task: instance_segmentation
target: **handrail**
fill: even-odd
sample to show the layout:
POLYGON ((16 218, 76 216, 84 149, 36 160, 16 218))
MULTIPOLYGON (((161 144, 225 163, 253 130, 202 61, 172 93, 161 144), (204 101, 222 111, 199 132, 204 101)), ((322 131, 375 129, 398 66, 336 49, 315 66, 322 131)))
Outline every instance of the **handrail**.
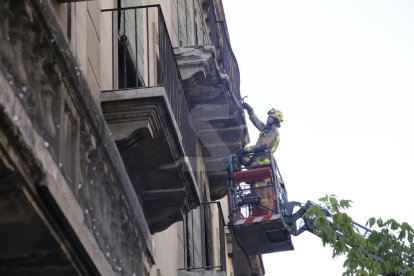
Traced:
MULTIPOLYGON (((240 99, 240 74, 238 64, 231 46, 228 35, 226 31, 227 27, 226 22, 222 20, 218 20, 215 13, 210 13, 215 15, 214 16, 213 20, 209 20, 210 35, 211 43, 218 48, 217 57, 221 66, 221 70, 229 76, 229 83, 230 89, 233 94, 237 92, 236 96, 240 99)), ((210 0, 210 4, 213 8, 215 7, 214 0, 210 0)))
MULTIPOLYGON (((222 20, 218 20, 215 12, 213 11, 208 14, 207 25, 209 29, 209 33, 208 40, 202 45, 186 45, 183 47, 193 47, 207 45, 211 45, 215 46, 216 50, 216 54, 217 64, 219 65, 220 73, 227 74, 229 78, 228 77, 229 86, 230 90, 234 96, 238 99, 240 99, 240 76, 238 64, 230 43, 227 31, 226 21, 222 20)), ((214 0, 204 0, 210 4, 211 9, 215 8, 214 0)))
MULTIPOLYGON (((216 265, 217 264, 204 265, 206 266, 191 267, 179 268, 178 271, 192 271, 203 270, 201 271, 216 269, 220 271, 226 271, 226 247, 225 243, 226 243, 224 228, 227 226, 224 218, 223 211, 221 205, 221 203, 217 201, 212 201, 210 202, 201 202, 201 206, 205 207, 210 205, 215 204, 217 205, 219 218, 218 217, 219 223, 219 236, 220 242, 219 240, 220 248, 220 264, 216 265)), ((206 221, 205 209, 204 208, 203 217, 203 221, 206 221)), ((210 234, 212 233, 207 233, 210 234)))

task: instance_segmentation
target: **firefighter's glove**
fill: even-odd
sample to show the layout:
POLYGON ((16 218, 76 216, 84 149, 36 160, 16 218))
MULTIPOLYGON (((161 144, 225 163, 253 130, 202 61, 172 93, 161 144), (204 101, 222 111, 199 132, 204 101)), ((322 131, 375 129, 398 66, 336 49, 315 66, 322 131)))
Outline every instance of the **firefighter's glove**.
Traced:
POLYGON ((248 104, 244 102, 243 104, 242 102, 242 107, 249 112, 251 112, 253 110, 252 107, 248 104))
POLYGON ((252 151, 252 146, 248 146, 246 147, 241 149, 235 152, 235 155, 240 157, 241 156, 248 154, 246 153, 251 153, 252 151))

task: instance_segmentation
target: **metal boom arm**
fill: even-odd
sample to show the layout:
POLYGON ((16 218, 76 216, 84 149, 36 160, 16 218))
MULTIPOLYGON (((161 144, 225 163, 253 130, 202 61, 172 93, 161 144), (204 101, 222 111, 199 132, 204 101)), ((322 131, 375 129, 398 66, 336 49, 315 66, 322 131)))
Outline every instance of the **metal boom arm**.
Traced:
MULTIPOLYGON (((317 236, 320 236, 315 231, 313 225, 313 219, 307 218, 304 216, 306 212, 311 206, 316 205, 313 201, 307 201, 305 205, 298 202, 289 202, 286 204, 287 222, 289 225, 294 226, 298 219, 302 219, 304 223, 299 229, 297 229, 293 235, 297 236, 304 232, 304 231, 308 231, 317 236), (297 206, 301 208, 294 213, 293 212, 293 208, 297 206)), ((352 224, 354 231, 366 239, 370 235, 372 231, 368 228, 358 223, 354 222, 352 224)), ((328 210, 322 207, 322 209, 326 214, 329 222, 332 226, 333 222, 330 220, 334 215, 328 210)), ((340 231, 336 230, 336 235, 337 233, 338 238, 344 236, 340 231)))

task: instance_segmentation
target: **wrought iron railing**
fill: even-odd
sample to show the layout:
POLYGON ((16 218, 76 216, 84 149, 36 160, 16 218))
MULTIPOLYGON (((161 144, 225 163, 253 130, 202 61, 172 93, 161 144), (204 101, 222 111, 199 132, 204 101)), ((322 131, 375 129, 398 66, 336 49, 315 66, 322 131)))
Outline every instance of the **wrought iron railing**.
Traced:
POLYGON ((229 80, 230 88, 232 92, 236 97, 240 99, 240 75, 238 66, 237 61, 231 47, 228 35, 226 29, 226 22, 222 21, 217 22, 219 28, 218 28, 222 38, 222 42, 220 46, 220 50, 219 57, 221 58, 223 66, 223 71, 229 76, 229 80))
POLYGON ((214 0, 206 0, 205 2, 209 4, 211 8, 209 15, 211 17, 207 21, 210 31, 209 36, 211 44, 212 44, 216 47, 218 63, 222 72, 228 75, 229 79, 229 83, 231 91, 237 98, 240 98, 240 75, 238 66, 236 58, 232 50, 227 31, 227 26, 225 20, 219 20, 216 16, 214 0))
POLYGON ((102 12, 112 13, 112 29, 113 37, 112 41, 113 61, 113 72, 112 87, 103 91, 112 91, 122 89, 134 89, 156 87, 164 87, 175 119, 177 123, 183 138, 183 144, 186 156, 190 157, 190 162, 194 170, 196 170, 196 149, 197 139, 195 131, 193 118, 188 99, 185 93, 178 65, 175 58, 172 45, 162 11, 160 5, 147 5, 149 6, 128 7, 102 10, 102 12))
POLYGON ((188 240, 186 241, 189 246, 187 256, 188 267, 178 269, 179 272, 185 271, 189 273, 183 275, 205 275, 204 271, 210 271, 212 275, 226 275, 217 272, 225 273, 227 269, 226 262, 226 246, 225 229, 226 225, 221 204, 221 203, 217 201, 211 202, 202 202, 200 208, 192 214, 187 216, 187 238, 196 239, 199 241, 202 248, 197 248, 194 245, 194 241, 188 240), (213 226, 214 222, 218 228, 218 240, 214 240, 215 230, 213 226), (215 247, 218 245, 218 252, 213 252, 215 247), (215 253, 218 253, 218 259, 214 258, 215 253), (198 254, 194 252, 199 250, 198 254), (212 208, 216 204, 216 208, 212 208), (195 223, 197 227, 193 227, 195 223), (214 246, 213 243, 217 243, 214 246))

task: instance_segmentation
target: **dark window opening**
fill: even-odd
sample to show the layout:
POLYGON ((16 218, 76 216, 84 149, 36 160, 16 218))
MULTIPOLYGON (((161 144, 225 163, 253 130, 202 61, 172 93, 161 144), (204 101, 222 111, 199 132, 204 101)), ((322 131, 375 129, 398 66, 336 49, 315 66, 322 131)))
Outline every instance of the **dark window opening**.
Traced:
POLYGON ((137 72, 132 55, 130 54, 128 38, 124 35, 120 37, 118 44, 118 71, 119 87, 120 89, 125 88, 142 87, 145 85, 137 72))
MULTIPOLYGON (((121 89, 129 88, 144 87, 145 83, 143 79, 144 72, 143 49, 143 34, 142 28, 143 24, 142 20, 142 9, 127 9, 125 10, 120 10, 118 14, 118 73, 118 87, 121 89)), ((124 7, 139 6, 141 2, 140 0, 132 0, 124 1, 118 0, 117 7, 121 9, 124 7)))

